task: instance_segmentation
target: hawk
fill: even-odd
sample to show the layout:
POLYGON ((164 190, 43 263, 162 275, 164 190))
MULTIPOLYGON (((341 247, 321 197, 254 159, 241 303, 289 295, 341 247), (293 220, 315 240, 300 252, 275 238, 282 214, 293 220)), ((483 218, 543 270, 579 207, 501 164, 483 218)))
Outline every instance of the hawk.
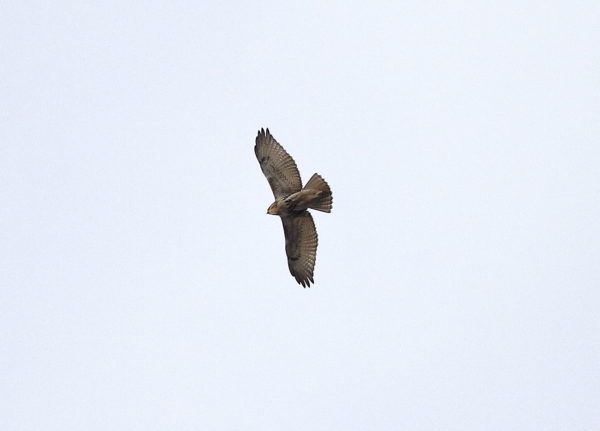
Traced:
POLYGON ((261 129, 258 133, 254 150, 262 171, 267 179, 276 200, 268 207, 267 214, 278 215, 282 220, 285 239, 285 248, 290 272, 297 282, 304 287, 309 287, 314 281, 313 276, 318 242, 318 238, 314 222, 311 215, 306 209, 313 209, 324 212, 330 213, 332 208, 332 193, 328 184, 319 174, 315 173, 303 188, 299 171, 294 160, 274 138, 268 130, 261 129))

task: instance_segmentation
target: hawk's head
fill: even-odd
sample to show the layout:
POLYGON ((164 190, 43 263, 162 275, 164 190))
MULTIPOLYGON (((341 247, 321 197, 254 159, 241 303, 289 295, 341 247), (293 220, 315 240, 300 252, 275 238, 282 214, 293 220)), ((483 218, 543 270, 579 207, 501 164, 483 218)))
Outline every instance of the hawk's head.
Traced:
POLYGON ((279 214, 279 206, 277 201, 274 201, 269 207, 266 214, 277 215, 279 214))

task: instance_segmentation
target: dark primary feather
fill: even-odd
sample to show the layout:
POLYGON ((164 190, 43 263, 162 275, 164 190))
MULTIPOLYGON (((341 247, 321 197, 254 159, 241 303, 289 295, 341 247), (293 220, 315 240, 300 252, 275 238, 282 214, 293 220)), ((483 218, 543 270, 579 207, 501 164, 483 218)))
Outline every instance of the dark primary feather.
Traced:
POLYGON ((261 129, 256 138, 255 153, 262 170, 270 185, 274 195, 275 199, 279 199, 301 190, 302 186, 301 178, 298 169, 294 160, 277 141, 273 137, 268 130, 261 129))
POLYGON ((318 242, 318 238, 315 226, 311 215, 307 210, 299 213, 281 218, 283 224, 285 239, 285 245, 289 270, 299 284, 305 287, 310 287, 310 283, 314 283, 313 276, 318 242))

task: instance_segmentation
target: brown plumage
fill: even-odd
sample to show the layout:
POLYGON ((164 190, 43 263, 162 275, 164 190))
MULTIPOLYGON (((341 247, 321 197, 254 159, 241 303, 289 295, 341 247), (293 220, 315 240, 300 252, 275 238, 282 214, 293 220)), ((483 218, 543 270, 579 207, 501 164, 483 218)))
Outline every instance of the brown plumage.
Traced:
POLYGON ((261 168, 271 187, 276 201, 268 208, 267 213, 280 216, 283 224, 285 240, 285 246, 290 273, 302 287, 309 287, 314 281, 314 270, 318 240, 316 229, 311 214, 306 210, 310 208, 329 213, 332 208, 332 194, 328 184, 320 175, 314 174, 303 189, 302 183, 298 169, 293 159, 273 137, 268 130, 261 129, 258 133, 254 149, 261 168))

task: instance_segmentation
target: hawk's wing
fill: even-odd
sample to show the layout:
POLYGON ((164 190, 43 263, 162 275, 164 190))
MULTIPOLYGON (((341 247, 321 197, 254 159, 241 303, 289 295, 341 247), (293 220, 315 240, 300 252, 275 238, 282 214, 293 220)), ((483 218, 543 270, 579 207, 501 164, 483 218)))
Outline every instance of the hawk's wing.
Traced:
POLYGON ((305 287, 310 286, 310 282, 314 283, 313 274, 316 258, 316 254, 318 242, 318 238, 315 226, 311 215, 307 210, 297 214, 284 217, 281 217, 283 224, 285 239, 285 244, 289 270, 299 284, 305 287))
POLYGON ((261 129, 258 133, 254 149, 261 168, 269 183, 276 200, 285 197, 302 189, 302 183, 298 169, 294 160, 272 136, 268 130, 261 129))

